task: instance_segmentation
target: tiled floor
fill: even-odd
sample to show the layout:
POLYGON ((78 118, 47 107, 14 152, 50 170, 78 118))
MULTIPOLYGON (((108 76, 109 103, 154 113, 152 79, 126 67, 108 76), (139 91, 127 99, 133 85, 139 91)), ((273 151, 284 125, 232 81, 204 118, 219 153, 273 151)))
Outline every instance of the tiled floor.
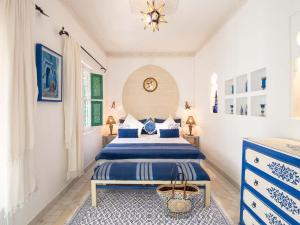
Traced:
MULTIPOLYGON (((93 169, 91 168, 66 192, 40 220, 35 225, 62 225, 66 223, 72 216, 76 210, 87 197, 90 193, 90 179, 93 169)), ((239 190, 234 186, 223 176, 219 173, 208 163, 204 163, 203 166, 209 174, 211 178, 212 182, 212 194, 219 205, 224 211, 233 224, 238 224, 239 218, 239 190)))

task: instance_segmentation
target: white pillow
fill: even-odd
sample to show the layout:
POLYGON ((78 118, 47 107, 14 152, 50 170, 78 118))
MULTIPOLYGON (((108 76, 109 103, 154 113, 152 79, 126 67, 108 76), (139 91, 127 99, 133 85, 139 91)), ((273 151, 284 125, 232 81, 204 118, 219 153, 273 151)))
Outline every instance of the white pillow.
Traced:
MULTIPOLYGON (((163 122, 169 127, 166 129, 171 129, 178 128, 178 124, 174 121, 173 117, 170 115, 166 121, 163 122)), ((179 125, 180 127, 180 124, 179 125)))
POLYGON ((179 129, 179 132, 181 132, 181 128, 179 123, 176 123, 171 115, 170 115, 167 120, 166 120, 162 123, 156 123, 157 133, 157 134, 160 138, 160 131, 158 130, 163 129, 179 129))
POLYGON ((175 123, 177 122, 168 124, 168 129, 180 129, 180 123, 175 123))
POLYGON ((139 121, 132 116, 133 115, 128 114, 123 124, 124 127, 132 129, 138 129, 138 135, 140 138, 142 130, 144 126, 144 124, 139 121))
POLYGON ((162 123, 169 124, 174 124, 175 122, 172 116, 170 114, 169 117, 162 123))

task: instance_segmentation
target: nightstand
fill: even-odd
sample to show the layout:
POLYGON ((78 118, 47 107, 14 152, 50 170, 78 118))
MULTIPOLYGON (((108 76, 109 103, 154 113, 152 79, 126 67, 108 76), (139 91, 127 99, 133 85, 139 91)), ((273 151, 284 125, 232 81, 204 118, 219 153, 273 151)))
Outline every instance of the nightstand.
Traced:
POLYGON ((198 136, 192 136, 185 134, 183 134, 183 138, 187 140, 190 144, 199 149, 200 147, 200 137, 198 136))
POLYGON ((115 138, 118 136, 115 134, 111 135, 108 135, 102 136, 102 144, 103 148, 108 144, 115 138))

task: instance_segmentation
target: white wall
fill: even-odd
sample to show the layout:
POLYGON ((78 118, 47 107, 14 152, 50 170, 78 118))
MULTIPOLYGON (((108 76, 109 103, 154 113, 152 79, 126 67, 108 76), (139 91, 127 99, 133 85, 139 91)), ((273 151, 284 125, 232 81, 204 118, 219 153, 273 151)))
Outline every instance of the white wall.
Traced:
MULTIPOLYGON (((63 103, 38 102, 37 109, 37 114, 35 123, 36 133, 35 153, 37 185, 38 190, 34 193, 32 197, 16 215, 16 219, 14 224, 22 225, 27 224, 51 201, 55 198, 57 194, 65 188, 68 183, 66 179, 66 172, 67 168, 66 153, 64 149, 63 109, 63 103)), ((34 29, 36 42, 41 43, 62 55, 63 40, 58 34, 63 24, 71 36, 75 39, 89 51, 101 62, 105 65, 106 61, 105 54, 76 21, 72 14, 65 7, 60 0, 36 0, 37 4, 43 8, 50 18, 43 17, 37 13, 35 17, 34 29)), ((83 148, 85 152, 85 167, 92 160, 101 147, 100 128, 93 130, 83 137, 83 148)), ((83 56, 84 60, 93 67, 96 71, 99 70, 96 64, 86 56, 83 56)))
POLYGON ((210 160, 238 183, 240 182, 242 143, 242 137, 284 137, 296 139, 300 139, 300 120, 290 119, 290 60, 289 43, 290 39, 289 24, 289 18, 295 10, 300 10, 299 1, 287 0, 249 0, 214 36, 196 56, 195 63, 195 73, 196 85, 195 90, 197 114, 201 129, 201 148, 210 160), (244 117, 233 115, 226 115, 224 108, 224 81, 263 67, 267 67, 268 73, 268 85, 267 100, 268 114, 266 118, 250 117, 244 117), (213 73, 218 74, 219 99, 220 114, 210 114, 210 79, 213 73))
POLYGON ((109 105, 112 101, 116 101, 118 113, 119 116, 125 116, 124 111, 122 107, 122 95, 123 87, 126 81, 131 74, 136 70, 143 66, 148 65, 155 65, 160 67, 164 69, 170 73, 174 78, 177 84, 179 91, 179 106, 177 112, 177 117, 183 117, 185 112, 184 111, 184 102, 187 101, 193 105, 194 105, 194 92, 193 88, 194 78, 194 57, 190 57, 188 56, 184 57, 166 56, 157 57, 153 56, 143 56, 139 57, 127 56, 129 57, 122 56, 118 57, 117 56, 113 57, 108 57, 108 64, 109 68, 107 86, 107 100, 109 105))

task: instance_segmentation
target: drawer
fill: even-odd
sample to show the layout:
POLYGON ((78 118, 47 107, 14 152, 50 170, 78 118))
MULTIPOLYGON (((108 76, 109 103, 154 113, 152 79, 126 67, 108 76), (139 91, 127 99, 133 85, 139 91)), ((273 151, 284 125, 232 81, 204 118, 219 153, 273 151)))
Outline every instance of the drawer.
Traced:
POLYGON ((243 200, 246 205, 253 210, 254 213, 263 221, 267 224, 270 225, 278 224, 283 225, 293 225, 283 220, 280 216, 267 206, 260 200, 256 197, 249 191, 246 189, 244 189, 243 196, 243 200))
POLYGON ((249 170, 245 170, 245 179, 246 183, 252 187, 279 208, 292 218, 297 221, 300 221, 300 203, 299 199, 296 198, 285 191, 280 189, 279 187, 269 182, 268 181, 249 170))
POLYGON ((243 209, 243 221, 245 225, 260 225, 252 216, 246 209, 243 209))
POLYGON ((246 161, 253 166, 263 171, 273 177, 277 179, 294 188, 298 191, 300 190, 300 168, 286 163, 263 154, 249 148, 247 149, 246 150, 246 161))

